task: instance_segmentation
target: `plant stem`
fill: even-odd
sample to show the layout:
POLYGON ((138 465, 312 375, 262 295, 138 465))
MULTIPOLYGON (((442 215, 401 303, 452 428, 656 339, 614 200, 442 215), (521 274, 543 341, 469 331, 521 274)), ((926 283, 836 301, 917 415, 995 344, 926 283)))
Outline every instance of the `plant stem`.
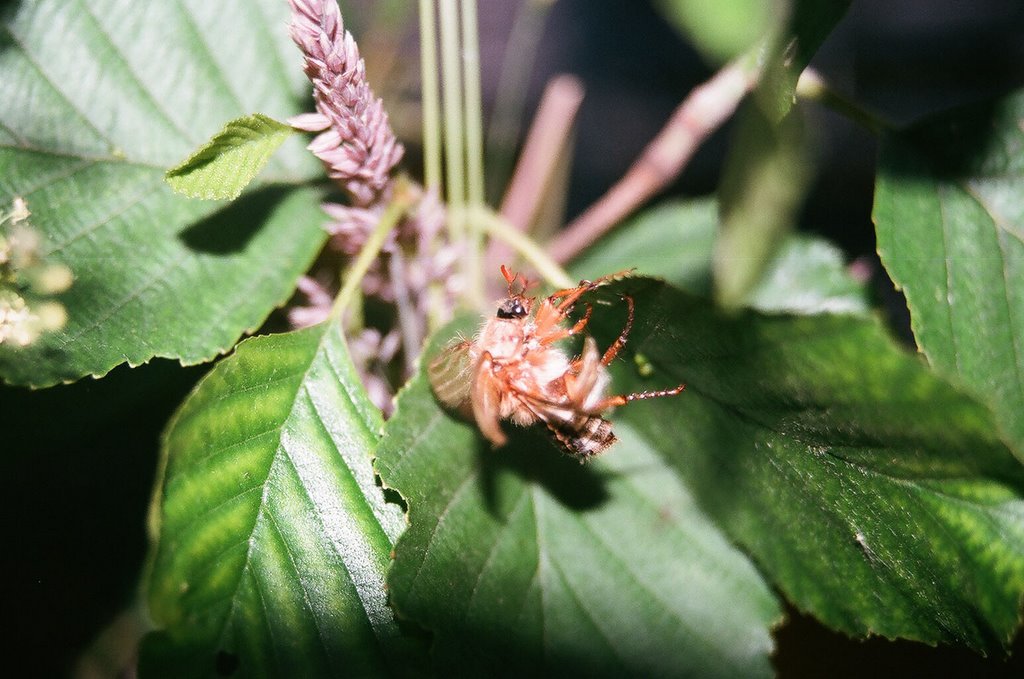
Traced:
MULTIPOLYGON (((551 79, 544 91, 498 212, 512 226, 524 233, 531 233, 538 237, 537 221, 542 209, 556 204, 564 198, 566 176, 559 176, 560 171, 567 171, 568 156, 566 152, 571 143, 576 115, 583 98, 583 85, 576 77, 563 73, 551 79)), ((492 239, 486 252, 485 269, 489 271, 510 258, 510 248, 506 243, 492 239)), ((559 210, 551 225, 562 224, 563 216, 559 210)))
POLYGON ((844 115, 865 128, 877 136, 892 126, 871 112, 864 109, 855 102, 832 89, 815 69, 808 67, 801 74, 796 86, 796 94, 799 98, 818 102, 844 115))
POLYGON ((496 201, 500 191, 508 185, 515 158, 514 152, 521 129, 520 121, 525 105, 528 88, 545 20, 555 0, 525 0, 520 6, 513 20, 504 52, 490 122, 487 129, 485 147, 488 154, 487 195, 496 201))
POLYGON ((571 223, 548 247, 554 259, 561 263, 568 262, 677 177, 704 140, 732 115, 743 96, 755 85, 760 76, 760 60, 756 58, 759 48, 726 65, 708 81, 694 88, 624 176, 604 195, 571 223))
POLYGON ((439 8, 443 80, 444 136, 446 175, 446 197, 450 215, 449 227, 454 241, 465 241, 465 167, 462 90, 459 50, 458 13, 457 0, 440 0, 439 8))
POLYGON ((547 192, 551 188, 552 177, 571 137, 572 129, 584 95, 583 84, 575 76, 562 74, 553 78, 548 82, 528 133, 516 167, 501 203, 499 212, 511 224, 522 231, 528 231, 533 223, 547 192))
POLYGON ((566 288, 573 287, 575 283, 556 261, 550 257, 542 247, 491 210, 484 208, 473 212, 472 217, 486 230, 489 235, 506 243, 511 247, 536 269, 539 274, 550 284, 559 288, 566 288))
POLYGON ((415 361, 421 348, 423 337, 422 328, 417 312, 410 299, 406 270, 406 263, 405 258, 399 248, 389 256, 389 273, 395 293, 398 323, 402 339, 402 350, 406 376, 412 375, 415 369, 415 361))
POLYGON ((389 234, 399 223, 410 206, 410 192, 406 190, 402 181, 398 179, 394 197, 383 213, 377 225, 360 252, 357 258, 346 272, 342 287, 332 306, 329 318, 333 320, 339 320, 352 301, 373 261, 378 257, 389 234))
POLYGON ((484 205, 484 167, 480 53, 479 48, 477 8, 477 0, 461 0, 462 40, 465 119, 465 137, 467 164, 467 197, 471 206, 484 205))
MULTIPOLYGON (((439 57, 437 47, 437 20, 435 0, 419 0, 422 105, 423 121, 424 181, 427 192, 434 192, 439 199, 442 195, 442 147, 441 98, 439 76, 439 57)), ((437 330, 443 322, 441 310, 444 306, 444 293, 441 282, 434 281, 429 284, 427 321, 429 333, 437 330)), ((440 247, 436 236, 429 245, 431 255, 436 255, 440 247)))
POLYGON ((436 17, 434 9, 434 0, 419 0, 421 75, 423 127, 424 183, 428 190, 441 190, 441 144, 440 95, 438 72, 437 36, 436 17))
MULTIPOLYGON (((485 205, 485 194, 482 107, 477 0, 461 0, 460 8, 463 63, 465 142, 467 169, 467 204, 472 212, 485 205)), ((470 219, 467 223, 467 250, 468 288, 476 298, 475 302, 482 302, 480 292, 484 289, 483 254, 483 232, 475 220, 470 219)))

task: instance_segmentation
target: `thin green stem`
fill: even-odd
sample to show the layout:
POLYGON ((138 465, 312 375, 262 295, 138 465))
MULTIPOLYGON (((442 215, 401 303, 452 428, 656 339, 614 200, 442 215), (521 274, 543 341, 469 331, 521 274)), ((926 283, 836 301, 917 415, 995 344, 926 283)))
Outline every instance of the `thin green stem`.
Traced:
POLYGON ((363 247, 354 263, 346 270, 344 283, 333 304, 329 318, 333 320, 339 320, 349 306, 359 290, 363 279, 374 261, 378 257, 389 234, 398 224, 409 208, 410 200, 407 192, 400 184, 396 189, 395 196, 382 214, 379 222, 363 247))
POLYGON ((525 259, 549 284, 559 288, 566 288, 573 287, 575 283, 556 261, 550 257, 542 247, 491 210, 483 207, 471 213, 472 218, 485 229, 489 235, 506 243, 525 259))
POLYGON ((484 205, 484 188, 485 184, 484 167, 480 49, 479 51, 477 0, 461 0, 462 41, 463 47, 463 67, 465 106, 465 128, 467 167, 467 197, 471 206, 484 205))
MULTIPOLYGON (((434 191, 440 197, 442 193, 442 141, 441 98, 439 74, 439 57, 437 47, 437 25, 436 0, 419 0, 419 16, 420 24, 424 170, 424 181, 427 191, 434 191)), ((441 311, 444 306, 444 291, 441 283, 434 281, 428 287, 428 331, 433 332, 445 322, 441 311)), ((437 254, 440 245, 436 236, 429 245, 432 254, 437 254)))
POLYGON ((462 242, 465 236, 464 226, 465 186, 465 166, 461 71, 459 54, 460 49, 457 0, 440 0, 440 29, 443 83, 444 137, 446 172, 446 195, 451 217, 449 227, 454 240, 462 242))
POLYGON ((440 87, 438 71, 437 30, 434 0, 419 0, 420 38, 423 131, 424 181, 427 189, 440 190, 442 165, 441 154, 441 140, 442 136, 440 111, 441 107, 440 87))
POLYGON ((888 123, 871 112, 861 107, 857 103, 832 89, 813 68, 806 68, 797 82, 796 95, 802 99, 815 101, 832 109, 864 127, 873 134, 878 135, 892 127, 888 123))
MULTIPOLYGON (((481 84, 477 0, 461 0, 460 10, 463 65, 465 140, 467 168, 467 202, 471 212, 485 205, 485 184, 481 84)), ((466 224, 468 289, 475 293, 476 301, 482 301, 479 294, 484 288, 483 255, 483 232, 475 220, 470 219, 466 224)))

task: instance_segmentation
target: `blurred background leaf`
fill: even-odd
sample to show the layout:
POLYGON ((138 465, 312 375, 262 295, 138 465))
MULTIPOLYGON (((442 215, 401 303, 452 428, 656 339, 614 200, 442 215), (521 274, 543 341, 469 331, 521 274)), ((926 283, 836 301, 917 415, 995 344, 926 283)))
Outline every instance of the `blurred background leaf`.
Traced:
MULTIPOLYGON (((717 233, 718 213, 717 203, 714 199, 670 200, 644 211, 614 229, 572 262, 569 273, 576 279, 594 279, 609 272, 635 268, 637 273, 662 278, 679 288, 697 295, 709 296, 711 288, 712 254, 717 233)), ((794 313, 816 313, 825 312, 866 313, 869 307, 865 284, 853 277, 844 262, 842 251, 822 238, 804 235, 792 235, 783 239, 778 251, 767 263, 759 283, 747 293, 743 304, 764 311, 784 311, 794 313)))
POLYGON ((799 110, 793 110, 775 125, 757 104, 749 102, 738 110, 738 119, 718 192, 720 211, 719 232, 715 242, 712 268, 715 299, 725 308, 738 308, 761 279, 769 263, 778 251, 786 236, 796 226, 798 214, 812 175, 810 141, 799 110))
POLYGON ((789 12, 789 0, 773 0, 765 1, 749 0, 656 0, 655 4, 666 18, 692 41, 709 60, 715 63, 723 63, 745 52, 766 36, 789 12))

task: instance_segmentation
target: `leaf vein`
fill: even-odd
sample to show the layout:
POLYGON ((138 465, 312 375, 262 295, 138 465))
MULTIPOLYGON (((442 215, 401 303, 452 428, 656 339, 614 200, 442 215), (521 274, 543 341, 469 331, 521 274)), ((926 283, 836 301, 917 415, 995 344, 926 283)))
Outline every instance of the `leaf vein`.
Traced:
MULTIPOLYGON (((492 561, 498 552, 497 548, 504 534, 500 531, 495 534, 494 539, 489 549, 488 554, 476 577, 468 600, 466 604, 463 619, 465 622, 467 620, 474 601, 479 591, 479 587, 482 582, 484 575, 492 565, 492 561)), ((511 523, 513 519, 526 504, 522 501, 529 496, 525 484, 508 518, 507 523, 511 523)))
POLYGON ((71 111, 77 115, 96 135, 102 141, 106 142, 108 146, 113 147, 117 145, 106 135, 99 128, 70 98, 51 78, 42 67, 40 63, 30 54, 25 43, 14 32, 8 24, 2 22, 1 26, 24 55, 26 59, 39 74, 45 83, 67 103, 71 111))
POLYGON ((44 181, 38 181, 32 184, 25 186, 18 187, 17 194, 23 198, 29 198, 36 192, 51 185, 74 176, 76 174, 95 165, 96 161, 86 160, 77 164, 70 164, 63 167, 61 172, 54 174, 48 174, 44 176, 44 181))
POLYGON ((2 120, 0 120, 0 127, 18 142, 18 146, 12 147, 5 145, 1 148, 5 147, 10 148, 24 148, 29 145, 29 141, 26 138, 22 136, 2 120))
POLYGON ((317 631, 317 638, 328 664, 333 665, 333 659, 327 640, 324 635, 326 631, 318 619, 306 585, 299 571, 298 565, 291 547, 288 542, 285 532, 281 530, 279 523, 272 512, 268 510, 266 514, 268 520, 277 534, 280 542, 283 547, 288 560, 288 564, 302 592, 305 609, 312 620, 317 631))
POLYGON ((139 92, 152 106, 153 110, 164 119, 185 144, 194 145, 194 141, 190 137, 188 131, 179 125, 172 117, 166 108, 147 87, 140 75, 135 71, 130 61, 115 43, 111 35, 106 30, 97 16, 92 13, 87 2, 82 2, 81 5, 85 14, 91 21, 100 35, 105 39, 111 51, 122 65, 137 86, 139 92))
POLYGON ((959 344, 953 316, 953 306, 949 300, 953 286, 952 280, 953 276, 948 230, 950 226, 945 204, 945 192, 940 185, 937 189, 940 215, 944 269, 945 273, 945 304, 941 305, 945 308, 950 334, 950 341, 953 352, 954 361, 957 374, 962 374, 961 362, 959 352, 959 344))
POLYGON ((131 209, 144 202, 153 195, 153 187, 160 184, 161 178, 143 184, 138 194, 133 196, 124 204, 98 221, 91 223, 52 246, 46 254, 52 254, 60 251, 72 243, 110 224, 112 220, 123 215, 131 209))
POLYGON ((99 156, 54 149, 47 149, 33 145, 17 146, 6 144, 0 144, 0 150, 7 150, 22 153, 27 152, 59 158, 77 159, 97 163, 106 163, 117 164, 129 167, 136 167, 155 170, 162 172, 166 169, 164 166, 114 155, 104 156, 99 156))
POLYGON ((611 638, 598 622, 598 617, 588 607, 557 562, 552 560, 550 565, 553 572, 563 583, 567 592, 597 633, 603 644, 619 662, 621 672, 630 664, 620 648, 614 644, 611 638))
MULTIPOLYGON (((202 558, 197 560, 191 564, 190 580, 195 581, 202 581, 205 577, 221 560, 226 554, 242 545, 246 544, 248 540, 247 536, 231 542, 227 545, 218 550, 210 552, 202 558)), ((226 600, 227 596, 223 598, 213 599, 207 604, 205 608, 211 608, 220 602, 226 600)))
POLYGON ((246 495, 262 487, 262 481, 255 484, 238 492, 237 492, 198 514, 190 517, 184 524, 175 528, 175 532, 180 536, 187 536, 194 528, 198 526, 215 513, 246 495))
POLYGON ((247 538, 248 548, 233 591, 229 598, 232 603, 224 619, 223 627, 220 638, 220 644, 224 645, 231 622, 234 618, 242 583, 248 573, 252 577, 264 611, 263 619, 268 629, 268 636, 272 638, 273 633, 269 626, 265 601, 250 567, 252 562, 255 543, 254 537, 261 518, 267 507, 271 485, 269 480, 280 457, 276 452, 271 463, 268 467, 266 476, 262 483, 263 492, 262 492, 259 505, 247 538))
POLYGON ((108 320, 117 314, 128 305, 139 298, 157 283, 164 281, 172 271, 183 265, 185 257, 184 252, 176 257, 154 277, 149 278, 106 311, 74 334, 62 338, 62 346, 66 346, 77 341, 82 337, 98 329, 108 320))
POLYGON ((199 28, 198 24, 188 8, 184 4, 182 0, 177 0, 176 4, 189 29, 195 37, 197 43, 220 80, 225 91, 236 106, 240 113, 245 113, 245 106, 229 80, 215 59, 205 35, 199 28))
POLYGON ((409 588, 410 595, 415 591, 431 552, 431 548, 439 532, 440 528, 445 521, 451 509, 470 485, 477 477, 477 472, 473 471, 462 481, 449 498, 437 519, 424 546, 423 557, 418 565, 409 588))

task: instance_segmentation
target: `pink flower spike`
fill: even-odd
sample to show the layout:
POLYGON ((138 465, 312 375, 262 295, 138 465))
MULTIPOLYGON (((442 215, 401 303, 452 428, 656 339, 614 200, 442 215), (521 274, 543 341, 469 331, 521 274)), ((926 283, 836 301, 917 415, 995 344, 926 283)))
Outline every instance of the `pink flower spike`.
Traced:
POLYGON ((330 120, 325 116, 319 113, 306 113, 297 115, 287 119, 287 123, 294 128, 304 131, 313 132, 320 132, 330 127, 330 120))
POLYGON ((370 89, 365 77, 365 66, 360 58, 355 39, 344 29, 340 11, 335 0, 288 0, 293 11, 290 32, 294 42, 304 53, 304 69, 312 84, 317 113, 296 116, 289 122, 297 128, 320 133, 308 147, 324 163, 330 176, 349 192, 355 205, 366 206, 378 200, 390 182, 390 173, 402 158, 404 150, 395 137, 381 102, 370 89))

